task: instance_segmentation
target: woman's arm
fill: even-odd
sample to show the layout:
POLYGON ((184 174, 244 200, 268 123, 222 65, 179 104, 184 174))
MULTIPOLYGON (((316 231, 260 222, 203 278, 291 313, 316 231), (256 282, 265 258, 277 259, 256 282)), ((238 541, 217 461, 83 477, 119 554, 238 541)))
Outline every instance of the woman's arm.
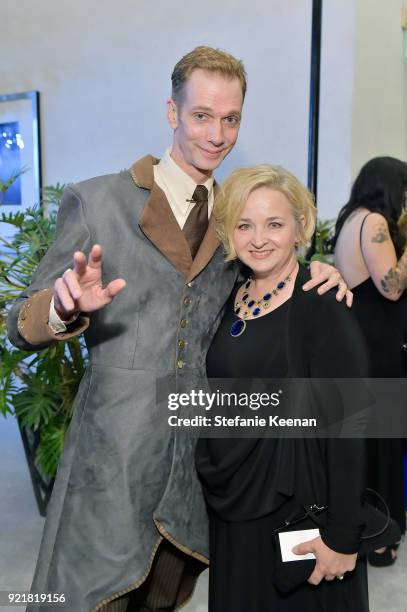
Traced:
MULTIPOLYGON (((319 441, 324 449, 323 458, 325 462, 328 504, 327 526, 321 530, 321 537, 296 547, 295 553, 314 552, 318 563, 308 581, 312 584, 318 584, 325 576, 328 580, 353 569, 355 565, 363 526, 363 512, 362 497, 365 486, 365 440, 360 438, 341 438, 337 437, 319 441)), ((314 310, 310 323, 313 342, 309 349, 310 360, 309 369, 311 378, 342 379, 355 379, 355 393, 361 400, 355 408, 362 409, 364 400, 363 383, 357 379, 368 377, 368 358, 364 339, 353 313, 336 302, 332 293, 327 295, 320 309, 315 299, 314 310)))
POLYGON ((368 215, 365 219, 361 234, 361 248, 365 264, 374 283, 379 292, 389 300, 396 301, 407 287, 407 247, 398 261, 397 258, 395 248, 390 236, 388 224, 384 216, 375 212, 368 215))
MULTIPOLYGON (((344 406, 346 414, 351 407, 353 415, 365 409, 368 397, 363 379, 369 376, 369 362, 365 341, 354 314, 335 301, 330 295, 318 316, 320 323, 316 331, 315 343, 310 366, 311 376, 315 378, 339 379, 338 388, 342 387, 343 402, 352 402, 352 406, 344 406)), ((357 552, 363 523, 362 508, 362 496, 365 486, 365 440, 361 438, 342 438, 338 437, 325 440, 325 454, 328 494, 328 519, 326 528, 322 533, 322 538, 327 546, 339 553, 350 554, 357 552)))

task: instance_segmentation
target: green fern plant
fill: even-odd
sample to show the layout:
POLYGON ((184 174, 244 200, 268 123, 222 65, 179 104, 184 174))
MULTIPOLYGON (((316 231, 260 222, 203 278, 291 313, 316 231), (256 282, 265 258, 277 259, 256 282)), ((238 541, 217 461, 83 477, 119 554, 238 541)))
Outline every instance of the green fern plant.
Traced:
POLYGON ((28 168, 26 167, 22 167, 19 171, 14 174, 6 181, 4 181, 0 179, 0 206, 4 201, 4 199, 7 191, 11 186, 20 176, 26 172, 27 172, 28 168))
POLYGON ((333 236, 335 223, 335 220, 318 218, 317 221, 315 233, 315 251, 311 258, 311 261, 316 260, 328 263, 333 263, 333 254, 330 246, 330 242, 333 236))
MULTIPOLYGON (((34 206, 24 211, 0 215, 0 221, 14 227, 15 231, 13 238, 8 240, 0 235, 0 411, 4 416, 13 415, 18 418, 21 427, 37 432, 39 441, 35 456, 35 466, 44 477, 52 478, 55 474, 63 447, 65 434, 72 416, 73 402, 86 365, 87 355, 83 340, 76 338, 63 342, 59 342, 49 348, 33 353, 20 350, 12 346, 7 339, 6 320, 8 310, 24 288, 29 285, 34 271, 54 239, 57 209, 61 199, 64 186, 58 184, 43 190, 42 206, 34 206), (44 210, 49 210, 49 214, 45 217, 44 210)), ((6 189, 16 180, 16 176, 0 186, 0 191, 3 197, 6 189)))

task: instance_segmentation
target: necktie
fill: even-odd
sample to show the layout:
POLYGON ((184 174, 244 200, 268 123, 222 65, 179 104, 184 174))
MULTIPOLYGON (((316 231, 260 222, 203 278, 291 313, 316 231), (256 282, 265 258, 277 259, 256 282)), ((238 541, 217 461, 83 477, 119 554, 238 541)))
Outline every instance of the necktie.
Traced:
POLYGON ((182 230, 190 247, 192 258, 194 258, 199 248, 208 226, 208 189, 203 185, 197 185, 191 199, 195 204, 190 212, 182 230))

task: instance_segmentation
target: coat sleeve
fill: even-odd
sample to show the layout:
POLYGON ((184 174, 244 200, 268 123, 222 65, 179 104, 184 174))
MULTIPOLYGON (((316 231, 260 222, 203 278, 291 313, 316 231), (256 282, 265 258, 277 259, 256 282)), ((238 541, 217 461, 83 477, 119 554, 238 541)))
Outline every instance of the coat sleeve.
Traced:
MULTIPOLYGON (((326 472, 328 495, 328 518, 326 527, 321 532, 321 536, 326 545, 337 552, 348 554, 357 552, 360 544, 360 537, 363 527, 363 502, 362 498, 365 487, 365 440, 359 437, 347 438, 336 437, 320 440, 326 465, 326 472)), ((367 350, 364 338, 354 315, 344 304, 337 302, 331 292, 319 304, 317 321, 317 329, 313 329, 315 341, 311 361, 311 378, 341 378, 361 379, 369 377, 369 363, 367 350)), ((362 403, 368 401, 367 389, 363 380, 352 380, 350 402, 356 401, 352 407, 354 413, 363 408, 362 403)), ((349 399, 349 386, 347 393, 349 399)))
POLYGON ((57 217, 56 233, 54 242, 40 263, 33 277, 31 285, 22 293, 11 309, 7 319, 7 326, 10 341, 17 347, 24 350, 39 350, 45 348, 57 340, 65 340, 81 333, 89 326, 89 317, 82 315, 72 324, 68 328, 67 332, 55 334, 48 324, 49 310, 55 280, 63 274, 66 269, 72 267, 73 255, 76 250, 80 250, 86 253, 90 250, 91 242, 91 235, 86 218, 83 204, 80 197, 73 187, 68 187, 64 193, 57 217))

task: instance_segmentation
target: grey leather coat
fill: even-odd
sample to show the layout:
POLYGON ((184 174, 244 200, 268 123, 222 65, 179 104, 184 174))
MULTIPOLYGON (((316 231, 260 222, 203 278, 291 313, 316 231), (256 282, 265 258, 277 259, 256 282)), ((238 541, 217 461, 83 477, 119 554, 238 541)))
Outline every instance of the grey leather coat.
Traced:
MULTIPOLYGON (((47 515, 32 591, 64 593, 69 601, 66 608, 73 612, 95 611, 116 597, 140 585, 147 575, 160 541, 166 538, 187 554, 206 563, 208 555, 206 510, 194 466, 194 442, 181 437, 164 425, 169 413, 156 400, 156 380, 163 375, 174 374, 180 387, 187 377, 204 375, 205 355, 226 300, 236 279, 236 268, 224 264, 222 251, 216 238, 213 218, 196 257, 192 262, 189 248, 164 195, 153 180, 153 158, 147 155, 128 171, 92 179, 67 188, 60 208, 55 242, 40 264, 31 285, 14 306, 8 321, 10 339, 17 346, 31 351, 47 345, 56 339, 47 322, 53 283, 71 265, 74 250, 89 251, 92 244, 101 243, 104 253, 103 277, 105 283, 119 276, 127 280, 127 286, 109 306, 77 321, 74 335, 84 330, 91 362, 81 383, 47 515)), ((61 610, 60 606, 33 605, 28 606, 29 612, 61 610)), ((57 337, 70 337, 68 332, 57 337)))

